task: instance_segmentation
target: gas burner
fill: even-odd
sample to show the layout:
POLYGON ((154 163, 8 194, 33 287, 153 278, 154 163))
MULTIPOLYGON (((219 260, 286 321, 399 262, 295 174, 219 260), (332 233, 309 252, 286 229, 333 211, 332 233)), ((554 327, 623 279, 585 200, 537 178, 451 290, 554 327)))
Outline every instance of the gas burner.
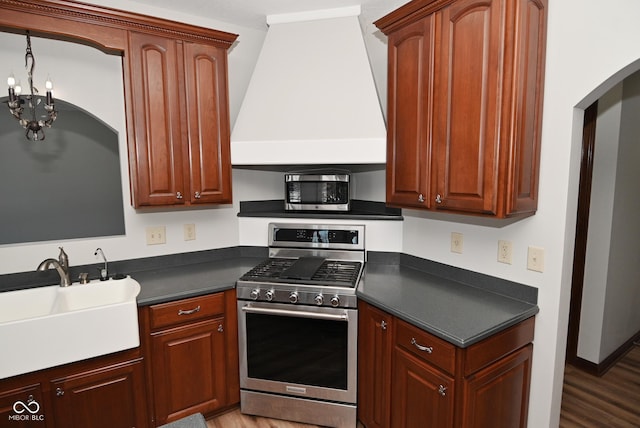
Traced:
POLYGON ((339 308, 357 308, 356 289, 362 273, 365 261, 364 238, 364 225, 331 225, 279 224, 271 223, 269 227, 270 258, 263 261, 246 273, 238 280, 236 288, 238 299, 262 302, 308 305, 339 308), (311 238, 319 234, 328 238, 320 243, 311 238))
POLYGON ((325 260, 313 271, 298 277, 287 274, 301 259, 271 258, 262 262, 240 278, 241 281, 270 283, 306 284, 310 285, 355 288, 357 284, 361 271, 362 263, 355 261, 347 261, 325 260))

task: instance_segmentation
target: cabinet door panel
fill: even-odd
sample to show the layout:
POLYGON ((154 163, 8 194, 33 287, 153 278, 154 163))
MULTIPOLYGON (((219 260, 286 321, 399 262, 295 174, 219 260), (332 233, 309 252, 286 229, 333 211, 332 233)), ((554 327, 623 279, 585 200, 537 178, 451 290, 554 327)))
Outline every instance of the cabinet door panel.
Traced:
POLYGON ((436 90, 437 94, 436 103, 438 107, 434 125, 435 140, 438 153, 437 192, 443 201, 435 207, 442 209, 461 209, 472 212, 495 214, 496 210, 500 114, 499 110, 500 92, 502 87, 499 83, 503 77, 502 39, 501 22, 504 12, 501 2, 497 0, 461 0, 442 10, 442 34, 437 55, 439 62, 436 90))
POLYGON ((365 357, 359 359, 358 394, 358 418, 368 428, 384 428, 390 426, 390 397, 389 393, 391 388, 391 359, 393 343, 392 333, 393 329, 391 316, 366 304, 361 303, 359 309, 358 354, 365 357))
POLYGON ((430 197, 428 192, 431 138, 431 113, 432 99, 430 90, 433 66, 433 53, 432 18, 429 17, 389 35, 389 90, 388 115, 389 127, 387 161, 387 203, 409 206, 428 207, 430 197))
POLYGON ((516 11, 517 26, 523 29, 523 36, 518 38, 515 53, 515 65, 519 78, 514 81, 513 109, 518 115, 512 126, 513 137, 505 136, 505 141, 510 141, 509 149, 509 170, 513 171, 507 184, 507 213, 535 211, 537 204, 540 135, 541 129, 544 70, 546 22, 546 1, 538 0, 518 0, 516 11))
POLYGON ((146 403, 144 392, 144 376, 141 362, 133 362, 125 365, 87 372, 52 382, 51 392, 56 424, 60 427, 79 428, 89 427, 96 428, 114 428, 143 427, 147 426, 145 409, 146 403))
POLYGON ((226 405, 225 342, 224 327, 224 318, 220 317, 208 321, 164 331, 152 335, 153 375, 156 420, 157 424, 164 424, 196 412, 206 414, 226 405))
POLYGON ((135 205, 167 205, 184 203, 184 198, 177 197, 178 192, 184 195, 182 155, 181 150, 182 144, 179 87, 181 73, 178 60, 180 53, 176 41, 160 37, 131 33, 130 40, 132 94, 136 107, 133 112, 135 143, 130 142, 130 161, 138 167, 132 167, 132 173, 137 179, 133 186, 135 205))
POLYGON ((227 97, 226 64, 226 50, 212 46, 189 43, 185 43, 185 76, 187 100, 187 119, 189 138, 189 163, 191 195, 191 203, 231 202, 231 180, 228 105, 227 97))
POLYGON ((405 352, 397 348, 394 353, 391 415, 392 419, 391 427, 398 428, 451 427, 453 422, 454 380, 426 364, 421 362, 405 352))
POLYGON ((481 428, 489 426, 499 428, 526 427, 528 410, 532 349, 531 344, 516 352, 472 376, 464 380, 463 426, 481 428))

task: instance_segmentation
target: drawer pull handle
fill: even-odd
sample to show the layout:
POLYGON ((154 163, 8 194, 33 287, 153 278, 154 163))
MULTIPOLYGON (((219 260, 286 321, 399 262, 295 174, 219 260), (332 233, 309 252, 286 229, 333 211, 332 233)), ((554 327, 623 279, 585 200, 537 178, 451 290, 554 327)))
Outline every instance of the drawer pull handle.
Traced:
POLYGON ((382 330, 386 330, 387 329, 387 325, 386 321, 382 320, 380 325, 382 330))
POLYGON ((196 313, 200 311, 201 307, 199 304, 196 308, 188 310, 181 310, 183 309, 178 310, 178 315, 188 315, 196 313))
POLYGON ((411 344, 415 346, 418 350, 426 352, 430 354, 433 352, 433 347, 428 347, 418 344, 415 338, 412 338, 411 340, 411 344))

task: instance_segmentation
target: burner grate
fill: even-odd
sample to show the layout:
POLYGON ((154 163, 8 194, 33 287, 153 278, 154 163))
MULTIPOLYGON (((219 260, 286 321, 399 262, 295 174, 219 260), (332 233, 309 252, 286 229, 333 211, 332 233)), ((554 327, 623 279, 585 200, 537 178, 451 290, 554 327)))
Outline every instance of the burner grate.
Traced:
POLYGON ((299 279, 283 277, 283 273, 293 265, 297 259, 271 258, 262 262, 243 275, 240 279, 246 281, 260 281, 282 283, 292 283, 316 285, 351 287, 356 287, 362 264, 357 261, 347 261, 325 260, 322 264, 310 277, 310 279, 299 279))

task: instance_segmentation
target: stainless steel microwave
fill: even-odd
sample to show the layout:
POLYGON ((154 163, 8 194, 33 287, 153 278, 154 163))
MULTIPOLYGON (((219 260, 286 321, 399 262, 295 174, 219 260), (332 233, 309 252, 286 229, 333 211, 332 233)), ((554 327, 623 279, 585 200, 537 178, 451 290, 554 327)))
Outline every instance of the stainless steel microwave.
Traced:
POLYGON ((309 171, 285 173, 285 210, 292 211, 350 211, 351 174, 347 171, 337 170, 313 170, 309 171))

